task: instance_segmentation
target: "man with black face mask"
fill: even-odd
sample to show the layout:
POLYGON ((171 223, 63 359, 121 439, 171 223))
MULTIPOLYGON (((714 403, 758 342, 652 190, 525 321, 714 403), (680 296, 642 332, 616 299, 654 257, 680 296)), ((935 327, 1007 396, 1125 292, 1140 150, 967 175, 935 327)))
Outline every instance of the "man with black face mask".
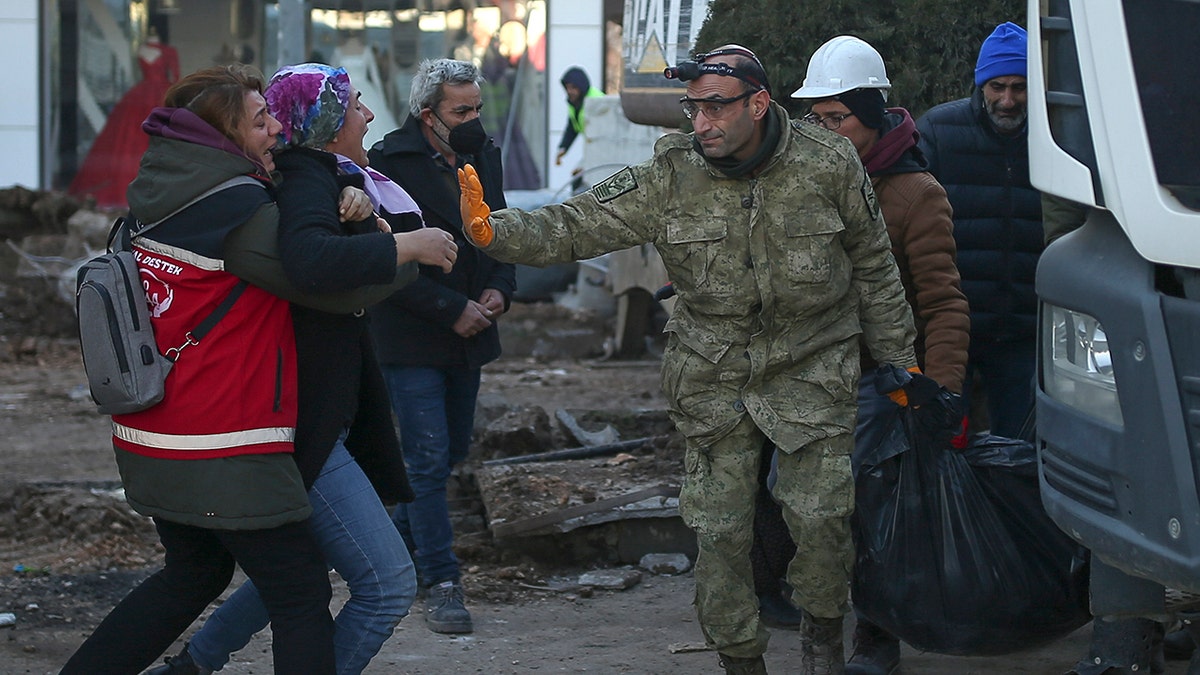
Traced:
POLYGON ((455 170, 469 163, 476 167, 488 202, 503 205, 501 154, 480 123, 482 75, 472 63, 447 59, 422 62, 411 86, 409 119, 372 148, 368 156, 371 166, 391 178, 416 199, 427 227, 437 227, 452 233, 463 251, 449 274, 436 267, 421 266, 419 279, 371 309, 375 344, 400 426, 405 460, 416 500, 398 506, 392 518, 414 556, 419 581, 425 589, 426 626, 438 633, 470 633, 473 628, 470 614, 464 605, 459 566, 452 549, 453 535, 447 504, 447 483, 454 465, 467 458, 482 365, 500 356, 500 344, 496 321, 507 309, 515 288, 515 265, 501 263, 466 244, 459 209, 459 188, 455 170))

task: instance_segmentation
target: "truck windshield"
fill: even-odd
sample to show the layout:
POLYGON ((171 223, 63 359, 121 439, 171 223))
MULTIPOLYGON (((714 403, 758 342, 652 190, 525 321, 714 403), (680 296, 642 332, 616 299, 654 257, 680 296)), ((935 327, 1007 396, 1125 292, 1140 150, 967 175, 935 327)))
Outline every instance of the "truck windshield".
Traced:
POLYGON ((1200 3, 1193 0, 1127 0, 1123 3, 1138 91, 1158 180, 1188 208, 1200 210, 1200 108, 1200 84, 1197 80, 1197 64, 1200 60, 1200 3))

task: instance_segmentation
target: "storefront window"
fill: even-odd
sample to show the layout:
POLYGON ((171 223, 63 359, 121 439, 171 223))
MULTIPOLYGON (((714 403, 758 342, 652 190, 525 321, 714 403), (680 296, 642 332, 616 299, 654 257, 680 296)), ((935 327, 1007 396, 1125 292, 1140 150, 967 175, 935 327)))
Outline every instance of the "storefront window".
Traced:
MULTIPOLYGON (((111 155, 127 152, 141 154, 137 147, 140 119, 132 124, 132 118, 149 111, 134 100, 140 95, 148 101, 155 95, 146 88, 135 86, 148 78, 143 68, 149 64, 139 57, 129 36, 148 34, 146 0, 104 0, 97 2, 62 2, 62 19, 51 39, 59 48, 50 60, 53 88, 49 95, 52 135, 57 140, 56 167, 52 180, 59 186, 70 181, 74 192, 96 196, 103 205, 121 205, 124 201, 123 173, 111 174, 113 166, 122 162, 111 155), (89 159, 86 177, 79 167, 89 159)), ((159 96, 166 87, 155 88, 159 96)))
POLYGON ((52 48, 46 62, 51 118, 44 138, 50 151, 47 164, 51 185, 111 208, 124 207, 125 187, 134 176, 147 141, 139 126, 177 77, 211 65, 239 61, 253 64, 270 76, 286 53, 345 67, 376 116, 365 142, 369 145, 403 123, 408 113, 409 84, 418 64, 424 59, 451 57, 475 62, 485 74, 483 124, 503 150, 507 188, 540 188, 545 182, 547 149, 545 48, 546 0, 478 0, 472 4, 424 0, 50 0, 61 20, 46 35, 52 48), (302 26, 303 42, 298 28, 281 35, 280 26, 302 26))
MULTIPOLYGON (((311 8, 308 58, 344 67, 376 115, 365 142, 369 145, 403 123, 410 110, 408 97, 411 81, 419 63, 424 59, 453 58, 475 62, 484 74, 482 123, 504 152, 506 189, 542 188, 545 174, 542 158, 546 157, 545 95, 547 85, 544 54, 546 17, 544 0, 501 0, 475 3, 474 9, 339 9, 337 1, 312 3, 336 6, 311 8)), ((392 2, 396 5, 428 4, 443 5, 448 3, 392 2)), ((339 3, 362 6, 361 2, 339 3)))

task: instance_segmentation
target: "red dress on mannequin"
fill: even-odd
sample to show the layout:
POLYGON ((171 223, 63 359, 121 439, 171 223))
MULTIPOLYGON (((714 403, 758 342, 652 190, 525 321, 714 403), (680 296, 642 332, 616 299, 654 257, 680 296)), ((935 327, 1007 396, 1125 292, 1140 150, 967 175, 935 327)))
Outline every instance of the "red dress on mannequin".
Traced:
POLYGON ((179 65, 177 51, 172 47, 151 40, 138 51, 138 63, 142 72, 142 80, 127 91, 111 111, 104 126, 92 145, 81 167, 68 188, 70 194, 81 197, 92 196, 100 207, 124 208, 126 204, 126 188, 136 175, 141 157, 148 148, 149 137, 141 131, 141 125, 152 109, 162 105, 165 93, 172 83, 179 78, 179 65))

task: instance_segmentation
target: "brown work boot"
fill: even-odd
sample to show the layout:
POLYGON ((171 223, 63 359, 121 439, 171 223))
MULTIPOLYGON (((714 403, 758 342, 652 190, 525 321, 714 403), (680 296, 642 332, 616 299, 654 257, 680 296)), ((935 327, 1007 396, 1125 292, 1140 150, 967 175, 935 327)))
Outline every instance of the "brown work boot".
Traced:
POLYGON ((845 663, 843 650, 842 617, 830 618, 822 618, 816 617, 805 611, 803 624, 801 628, 802 652, 801 671, 802 675, 845 675, 845 663))
POLYGON ((767 675, 767 672, 764 660, 762 656, 754 657, 734 657, 729 655, 718 653, 720 665, 723 667, 727 675, 767 675))
POLYGON ((845 667, 845 675, 895 675, 899 672, 900 658, 900 644, 898 638, 860 616, 855 628, 852 654, 845 667))

